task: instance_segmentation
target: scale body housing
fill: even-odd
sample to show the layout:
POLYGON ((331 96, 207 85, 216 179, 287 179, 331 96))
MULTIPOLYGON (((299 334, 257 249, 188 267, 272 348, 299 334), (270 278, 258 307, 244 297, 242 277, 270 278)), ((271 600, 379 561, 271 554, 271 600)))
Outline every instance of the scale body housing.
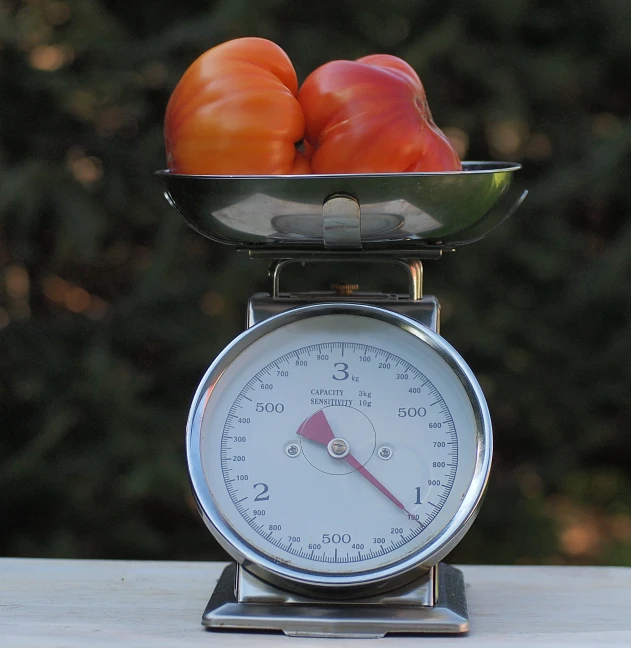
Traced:
MULTIPOLYGON (((381 637, 388 633, 463 633, 469 631, 469 624, 463 578, 460 571, 443 563, 426 570, 422 569, 411 582, 376 596, 364 596, 346 601, 333 597, 326 599, 323 595, 311 597, 281 588, 256 576, 237 564, 227 568, 203 616, 203 624, 209 628, 280 630, 291 636, 381 637)), ((268 293, 257 293, 248 300, 246 323, 247 329, 278 314, 313 303, 359 303, 379 306, 413 319, 437 333, 440 327, 440 306, 433 295, 414 300, 403 294, 361 293, 337 296, 333 292, 312 293, 280 294, 275 297, 268 293)))
MULTIPOLYGON (((470 630, 464 583, 460 570, 439 561, 460 541, 473 522, 481 505, 490 468, 492 441, 490 420, 484 397, 472 373, 454 349, 440 337, 440 307, 436 297, 422 295, 422 260, 439 258, 444 251, 479 239, 513 213, 525 197, 525 192, 501 220, 469 223, 437 241, 422 239, 410 242, 409 233, 386 235, 394 238, 375 242, 363 237, 360 201, 355 196, 333 191, 322 200, 322 240, 312 242, 313 232, 300 231, 298 238, 267 241, 268 245, 257 245, 260 233, 239 221, 229 209, 216 208, 216 195, 226 186, 222 177, 211 192, 203 177, 180 177, 164 173, 168 199, 197 231, 212 239, 226 242, 226 223, 231 227, 232 243, 250 251, 250 256, 270 259, 270 292, 254 294, 248 301, 245 333, 228 346, 208 371, 195 396, 188 425, 187 442, 191 479, 200 512, 211 532, 236 561, 224 570, 201 620, 208 630, 277 630, 291 636, 349 637, 381 637, 389 633, 422 634, 462 634, 470 630), (200 401, 215 370, 214 381, 221 379, 222 363, 237 357, 239 339, 264 334, 266 326, 284 327, 284 321, 329 311, 395 319, 433 339, 448 358, 453 352, 454 362, 476 412, 476 468, 465 510, 448 537, 427 560, 421 560, 389 578, 347 586, 340 575, 340 587, 292 580, 291 569, 280 571, 253 557, 220 528, 224 525, 199 486, 203 477, 196 447, 201 445, 200 401), (290 264, 316 262, 359 262, 393 264, 407 270, 408 294, 357 292, 357 286, 338 286, 337 290, 282 293, 279 284, 280 275, 290 264), (213 194, 209 203, 203 194, 213 194)), ((465 174, 446 174, 446 191, 454 194, 454 187, 465 186, 468 181, 465 174)), ((433 188, 442 186, 441 174, 417 174, 433 188)), ((487 186, 497 199, 509 185, 496 182, 487 186)), ((281 227, 304 222, 289 213, 284 214, 281 227)), ((518 169, 519 165, 499 164, 500 176, 518 169)), ((277 217, 272 214, 267 227, 279 227, 277 217)), ((405 212, 396 228, 407 224, 405 212)), ((430 199, 440 206, 440 196, 430 199)), ((309 209, 318 200, 309 198, 309 209)), ((490 164, 483 173, 494 169, 490 164)))

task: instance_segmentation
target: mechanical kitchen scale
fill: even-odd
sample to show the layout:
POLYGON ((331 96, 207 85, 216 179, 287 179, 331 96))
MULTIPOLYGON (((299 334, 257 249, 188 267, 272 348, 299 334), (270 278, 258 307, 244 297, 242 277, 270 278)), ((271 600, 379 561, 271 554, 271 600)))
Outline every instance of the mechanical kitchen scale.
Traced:
POLYGON ((247 329, 222 351, 204 375, 192 402, 187 429, 187 457, 191 483, 201 515, 218 542, 236 561, 223 572, 202 618, 207 629, 276 630, 295 636, 380 637, 388 633, 464 633, 470 628, 462 572, 440 561, 465 535, 481 506, 493 455, 491 423, 486 401, 476 378, 456 350, 439 335, 439 304, 435 297, 422 295, 422 261, 482 238, 517 209, 525 193, 506 211, 498 210, 495 203, 506 192, 519 165, 508 163, 464 163, 462 172, 317 176, 185 176, 161 171, 167 198, 193 228, 206 237, 247 250, 252 257, 270 259, 270 291, 252 296, 247 308, 247 329), (360 293, 356 284, 340 284, 327 291, 288 293, 280 290, 280 276, 291 264, 321 262, 393 264, 407 271, 407 294, 360 293))

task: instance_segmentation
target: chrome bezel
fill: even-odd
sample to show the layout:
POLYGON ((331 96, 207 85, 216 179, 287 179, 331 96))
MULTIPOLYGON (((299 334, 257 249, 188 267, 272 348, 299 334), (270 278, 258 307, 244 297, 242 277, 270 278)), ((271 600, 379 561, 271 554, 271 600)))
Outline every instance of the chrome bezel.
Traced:
POLYGON ((490 471, 492 452, 492 430, 489 411, 481 388, 474 375, 458 352, 438 334, 412 319, 389 310, 366 304, 340 303, 323 303, 298 307, 271 317, 247 330, 232 341, 220 354, 206 372, 195 394, 188 417, 186 447, 189 474, 193 490, 202 518, 218 542, 237 562, 265 580, 290 589, 310 592, 320 590, 350 592, 369 586, 382 590, 388 585, 397 586, 439 562, 460 541, 475 519, 481 505, 490 471), (272 331, 301 319, 332 314, 346 314, 373 318, 401 328, 431 347, 449 366, 462 384, 472 405, 476 423, 476 458, 473 477, 467 492, 454 516, 430 542, 416 552, 387 566, 349 574, 334 575, 290 567, 272 560, 262 551, 242 539, 220 512, 205 479, 200 451, 201 437, 201 423, 205 405, 225 370, 249 345, 272 331))

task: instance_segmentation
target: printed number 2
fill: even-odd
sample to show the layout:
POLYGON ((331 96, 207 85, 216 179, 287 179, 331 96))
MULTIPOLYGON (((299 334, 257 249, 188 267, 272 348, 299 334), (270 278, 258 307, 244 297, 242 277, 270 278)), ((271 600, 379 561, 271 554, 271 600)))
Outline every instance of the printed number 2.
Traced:
POLYGON ((348 364, 340 362, 334 364, 336 371, 340 376, 333 374, 332 378, 339 381, 349 379, 348 364))
POLYGON ((262 487, 261 493, 258 493, 254 499, 254 501, 262 501, 270 499, 269 495, 266 495, 269 489, 266 483, 258 483, 253 485, 253 488, 262 487))

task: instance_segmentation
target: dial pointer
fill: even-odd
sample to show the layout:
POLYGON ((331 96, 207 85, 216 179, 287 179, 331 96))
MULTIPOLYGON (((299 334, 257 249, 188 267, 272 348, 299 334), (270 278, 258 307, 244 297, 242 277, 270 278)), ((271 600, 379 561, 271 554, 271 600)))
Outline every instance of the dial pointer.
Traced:
POLYGON ((323 410, 319 410, 314 414, 306 419, 299 427, 297 434, 304 437, 321 444, 326 445, 334 438, 334 434, 327 420, 323 410))
POLYGON ((346 461, 374 486, 387 497, 399 508, 407 512, 404 505, 387 489, 383 485, 373 474, 364 467, 350 454, 346 459, 346 461))
MULTIPOLYGON (((303 422, 297 431, 297 434, 322 445, 327 445, 335 436, 326 417, 323 410, 319 410, 303 422)), ((367 469, 350 453, 344 459, 347 463, 357 471, 400 509, 406 512, 411 519, 415 519, 414 518, 399 499, 395 496, 367 469)))

